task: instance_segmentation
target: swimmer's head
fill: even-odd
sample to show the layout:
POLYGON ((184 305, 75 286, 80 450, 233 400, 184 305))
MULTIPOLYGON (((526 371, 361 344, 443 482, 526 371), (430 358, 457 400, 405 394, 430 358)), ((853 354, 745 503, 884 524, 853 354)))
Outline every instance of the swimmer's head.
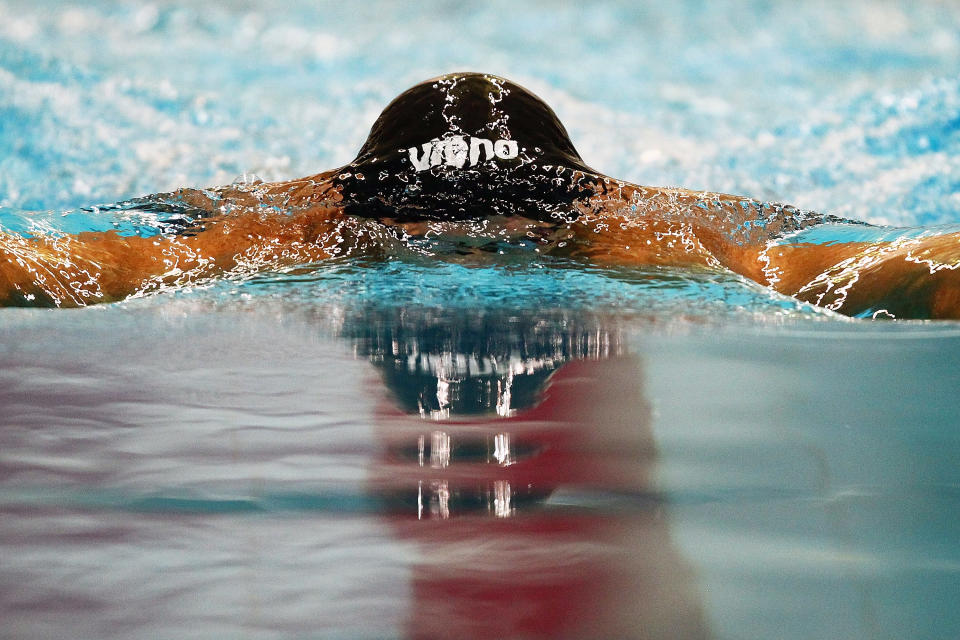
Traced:
POLYGON ((539 98, 520 86, 499 77, 473 73, 454 73, 424 82, 402 93, 380 114, 356 159, 341 170, 337 180, 348 212, 367 217, 386 217, 402 220, 458 220, 494 215, 520 215, 540 219, 568 213, 574 201, 587 196, 587 182, 592 182, 596 174, 584 164, 554 112, 539 98))

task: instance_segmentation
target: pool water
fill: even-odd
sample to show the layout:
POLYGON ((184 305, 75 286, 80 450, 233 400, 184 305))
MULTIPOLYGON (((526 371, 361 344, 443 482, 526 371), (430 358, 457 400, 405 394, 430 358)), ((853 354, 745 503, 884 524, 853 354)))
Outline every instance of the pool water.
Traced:
MULTIPOLYGON (((960 636, 955 594, 960 592, 960 422, 955 404, 960 323, 874 322, 843 318, 725 273, 592 267, 517 251, 466 264, 409 246, 382 260, 348 258, 300 269, 259 273, 80 310, 0 309, 0 637, 490 638, 952 638, 960 636)), ((305 175, 352 160, 379 110, 407 86, 440 73, 467 68, 503 75, 531 88, 556 110, 588 165, 628 181, 738 193, 884 226, 811 227, 798 238, 896 237, 960 225, 960 11, 945 3, 672 3, 657 8, 610 2, 584 9, 540 3, 392 4, 108 2, 95 5, 2 1, 0 5, 0 228, 26 234, 118 228, 136 223, 103 205, 183 186, 221 185, 252 172, 269 181, 305 175)))

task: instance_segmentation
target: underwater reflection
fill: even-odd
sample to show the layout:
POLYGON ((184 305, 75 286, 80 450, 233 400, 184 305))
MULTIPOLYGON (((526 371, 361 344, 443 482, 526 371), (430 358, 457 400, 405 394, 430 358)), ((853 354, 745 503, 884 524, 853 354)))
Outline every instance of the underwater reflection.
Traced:
POLYGON ((359 352, 374 363, 393 396, 377 413, 375 430, 383 452, 370 474, 369 491, 385 503, 384 518, 399 538, 420 548, 413 576, 413 601, 405 632, 412 638, 704 638, 709 636, 694 576, 671 542, 667 504, 658 497, 653 476, 657 455, 651 427, 651 407, 644 396, 641 361, 626 352, 618 333, 603 322, 546 313, 523 316, 480 312, 465 314, 403 311, 366 314, 344 328, 359 352))

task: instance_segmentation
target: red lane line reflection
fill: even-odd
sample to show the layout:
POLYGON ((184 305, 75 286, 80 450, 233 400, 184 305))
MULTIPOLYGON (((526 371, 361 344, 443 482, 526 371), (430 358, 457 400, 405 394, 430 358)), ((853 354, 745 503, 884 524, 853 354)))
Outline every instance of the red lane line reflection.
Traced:
POLYGON ((578 360, 566 364, 552 375, 538 406, 506 418, 429 421, 385 407, 377 417, 377 434, 384 447, 380 462, 371 473, 371 491, 397 506, 386 519, 402 540, 417 542, 423 556, 414 566, 412 606, 406 634, 413 638, 706 638, 708 634, 692 575, 671 543, 663 505, 612 512, 557 508, 546 501, 565 492, 652 492, 651 471, 656 458, 648 404, 643 395, 640 363, 635 358, 620 357, 602 360, 578 360))

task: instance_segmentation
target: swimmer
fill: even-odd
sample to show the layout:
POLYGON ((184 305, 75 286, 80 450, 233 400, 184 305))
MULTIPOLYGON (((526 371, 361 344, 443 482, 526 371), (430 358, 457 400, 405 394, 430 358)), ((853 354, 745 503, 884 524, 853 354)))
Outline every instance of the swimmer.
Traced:
MULTIPOLYGON (((214 278, 308 265, 331 258, 383 251, 388 242, 439 236, 462 238, 479 235, 497 241, 534 243, 538 252, 603 265, 658 266, 731 271, 777 291, 850 316, 960 319, 960 232, 885 241, 816 243, 791 241, 796 232, 818 224, 849 221, 731 195, 635 185, 605 176, 584 164, 554 112, 534 94, 500 77, 458 72, 424 82, 402 93, 381 113, 355 160, 341 168, 286 182, 244 184, 208 190, 183 189, 123 203, 122 209, 165 214, 159 236, 123 236, 114 231, 28 237, 0 232, 0 306, 78 306, 119 300, 167 288, 203 283, 214 278)), ((466 254, 478 249, 466 243, 466 254)))

